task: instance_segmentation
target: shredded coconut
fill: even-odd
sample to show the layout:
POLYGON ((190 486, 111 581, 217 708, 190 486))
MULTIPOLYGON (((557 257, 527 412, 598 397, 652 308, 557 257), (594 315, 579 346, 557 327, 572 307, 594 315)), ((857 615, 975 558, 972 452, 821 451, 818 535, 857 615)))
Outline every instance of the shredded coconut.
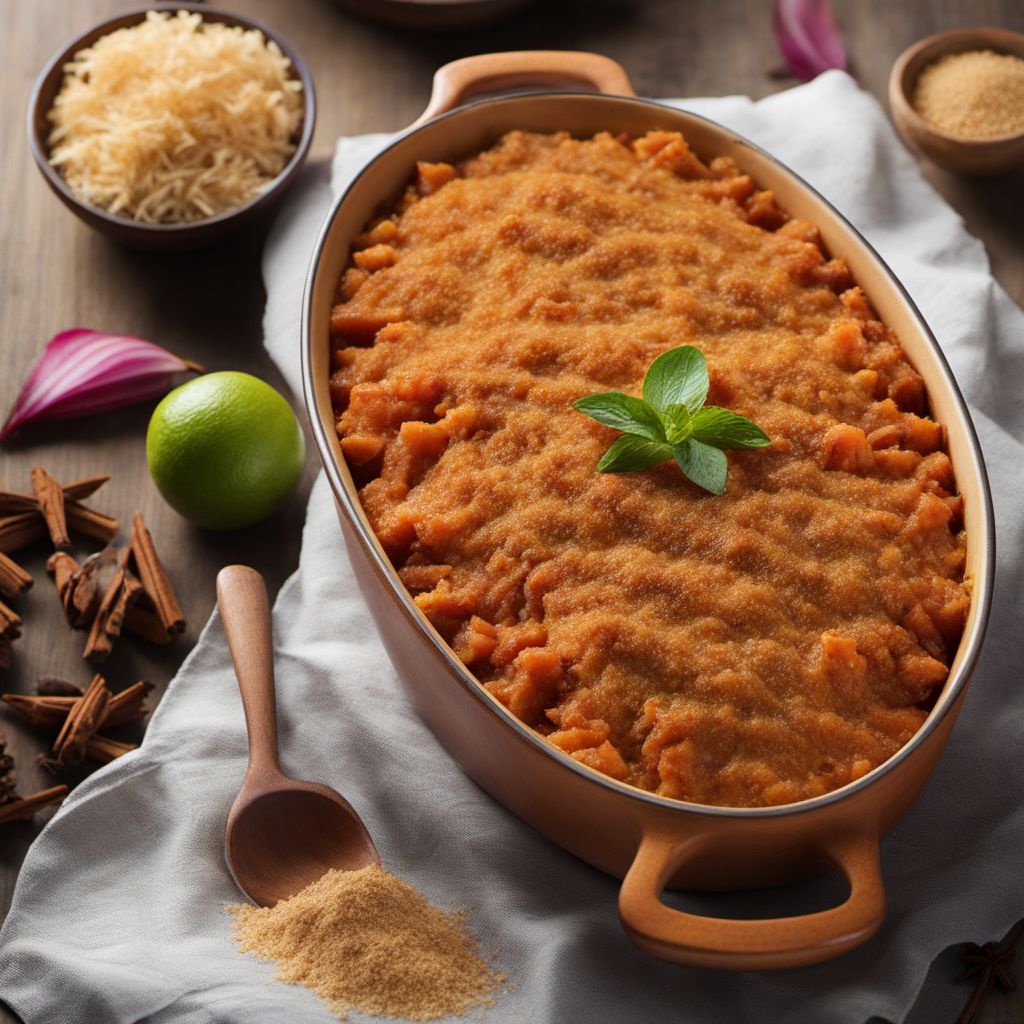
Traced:
POLYGON ((257 30, 204 21, 199 14, 180 10, 174 15, 152 11, 137 25, 116 30, 77 53, 65 67, 65 79, 48 117, 53 126, 49 138, 50 160, 80 198, 107 211, 145 222, 193 222, 230 210, 258 196, 281 171, 295 148, 294 140, 303 116, 302 86, 279 47, 257 30))

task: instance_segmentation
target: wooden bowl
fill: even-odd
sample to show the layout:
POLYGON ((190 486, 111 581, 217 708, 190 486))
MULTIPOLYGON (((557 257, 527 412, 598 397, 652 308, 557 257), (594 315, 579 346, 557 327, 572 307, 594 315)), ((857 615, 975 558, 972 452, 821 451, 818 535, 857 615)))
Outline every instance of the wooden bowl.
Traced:
POLYGON ((895 62, 889 78, 889 98, 891 113, 897 128, 908 145, 941 166, 958 173, 976 176, 993 175, 1024 166, 1024 132, 974 139, 957 136, 943 130, 925 119, 914 108, 911 101, 919 74, 929 64, 945 55, 983 49, 1024 58, 1024 34, 997 28, 958 28, 927 37, 905 50, 895 62))
POLYGON ((315 97, 312 79, 303 61, 287 41, 258 21, 199 3, 185 2, 176 3, 156 2, 104 21, 73 38, 53 56, 36 79, 28 107, 28 135, 35 162, 47 183, 62 202, 86 224, 131 248, 155 251, 179 251, 199 248, 216 242, 262 216, 276 204, 295 179, 307 156, 312 139, 315 122, 315 97), (204 20, 261 31, 267 39, 272 39, 291 62, 295 76, 302 82, 304 107, 303 119, 295 139, 296 148, 285 167, 262 193, 238 207, 202 220, 188 223, 147 223, 111 213, 80 198, 69 186, 60 172, 49 163, 48 137, 51 127, 46 117, 62 85, 65 65, 78 52, 114 30, 140 23, 151 10, 185 10, 200 13, 204 20))
POLYGON ((879 839, 901 818, 928 777, 949 737, 983 640, 993 587, 995 534, 991 500, 982 454, 970 417, 942 351, 904 288, 864 238, 824 197, 773 157, 725 127, 693 114, 634 97, 623 68, 597 54, 552 51, 481 55, 457 61, 439 70, 427 114, 370 161, 334 202, 314 250, 303 300, 302 351, 304 396, 315 442, 337 503, 343 538, 359 585, 395 669, 417 710, 467 773, 498 801, 576 856, 623 879, 618 911, 628 934, 640 948, 668 960, 699 966, 745 970, 802 966, 835 957, 866 941, 882 925, 886 903, 879 863, 879 839), (682 131, 698 157, 730 156, 793 215, 816 223, 831 254, 843 257, 883 320, 895 330, 909 359, 925 380, 934 417, 947 429, 949 450, 963 498, 972 606, 950 674, 925 723, 897 754, 858 780, 822 796, 782 806, 744 808, 709 806, 666 798, 614 780, 582 765, 527 727, 480 685, 412 600, 370 526, 338 441, 330 393, 330 318, 337 282, 348 261, 353 240, 372 216, 400 198, 417 160, 449 161, 475 154, 512 129, 550 133, 567 128, 580 138, 602 131, 635 135, 658 129, 682 131), (661 900, 663 889, 749 889, 791 881, 820 871, 823 862, 837 866, 848 878, 851 893, 842 905, 810 914, 757 920, 717 919, 672 909, 661 900), (555 83, 580 82, 604 94, 546 92, 461 102, 486 90, 555 83))

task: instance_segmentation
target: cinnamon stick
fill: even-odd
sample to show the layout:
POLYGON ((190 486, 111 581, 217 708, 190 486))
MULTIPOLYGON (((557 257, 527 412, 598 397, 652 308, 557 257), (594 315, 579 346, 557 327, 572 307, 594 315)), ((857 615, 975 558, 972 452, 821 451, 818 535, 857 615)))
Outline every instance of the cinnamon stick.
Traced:
POLYGON ((11 609, 0 601, 0 667, 5 668, 9 667, 11 656, 11 642, 20 636, 21 618, 11 609))
POLYGON ((10 516, 27 512, 38 512, 38 500, 32 495, 16 492, 2 491, 0 495, 0 516, 10 516))
POLYGON ((101 601, 101 578, 115 563, 115 555, 113 551, 106 549, 90 556, 80 565, 67 552, 55 552, 47 562, 47 570, 53 574, 56 588, 69 625, 77 629, 87 627, 93 622, 101 601))
POLYGON ((0 519, 0 551, 9 552, 15 551, 46 535, 46 528, 37 509, 30 511, 13 514, 0 519))
POLYGON ((119 742, 100 735, 94 735, 89 739, 86 749, 86 755, 89 759, 103 763, 107 763, 138 748, 136 744, 119 742))
POLYGON ((163 645, 170 643, 172 637, 155 611, 147 594, 143 593, 138 600, 129 608, 124 621, 124 629, 154 644, 163 645))
POLYGON ((61 728, 76 698, 64 697, 37 697, 26 695, 9 693, 2 695, 0 699, 34 726, 41 728, 61 728))
POLYGON ((102 676, 96 674, 81 698, 67 715, 53 746, 53 757, 42 761, 46 766, 52 768, 78 764, 85 755, 88 741, 94 734, 105 716, 111 695, 102 676))
POLYGON ((104 661, 111 653, 114 639, 120 635, 127 610, 142 591, 142 585, 124 569, 120 569, 109 589, 92 624, 83 656, 94 663, 104 661))
POLYGON ((110 479, 109 475, 96 475, 63 485, 64 498, 66 502, 75 501, 80 501, 90 496, 110 479))
POLYGON ((24 797, 18 797, 5 803, 0 804, 0 824, 18 820, 29 820, 39 809, 52 804, 60 804, 69 792, 67 785, 58 785, 24 797))
POLYGON ((11 598, 16 597, 25 590, 31 587, 33 581, 31 575, 0 550, 0 592, 11 598))
MULTIPOLYGON (((30 695, 10 693, 3 694, 0 699, 36 727, 58 729, 62 726, 68 715, 84 697, 80 691, 78 696, 66 695, 30 695)), ((145 701, 152 687, 148 682, 138 681, 119 693, 110 696, 104 713, 96 729, 119 725, 139 719, 148 711, 145 701)))
POLYGON ((107 543, 113 539, 117 532, 119 522, 116 518, 97 511, 75 501, 68 501, 65 507, 68 525, 71 529, 88 537, 107 543))
MULTIPOLYGON (((46 474, 51 491, 49 495, 52 504, 63 504, 66 531, 74 531, 107 543, 115 536, 118 524, 115 518, 80 504, 110 478, 104 475, 89 477, 61 486, 50 475, 46 474), (60 494, 55 491, 54 487, 59 488, 60 494)), ((48 525, 38 495, 0 491, 0 551, 9 552, 19 549, 48 533, 48 525)), ((43 480, 38 473, 33 480, 34 490, 37 480, 43 480)))
POLYGON ((47 560, 46 567, 47 571, 51 574, 68 623, 74 628, 76 624, 77 616, 74 611, 73 596, 75 585, 75 578, 80 569, 78 562, 68 552, 56 552, 47 560))
POLYGON ((41 466, 36 464, 31 471, 32 488, 54 547, 59 549, 71 546, 65 511, 65 503, 63 487, 41 466))
MULTIPOLYGON (((0 517, 25 512, 38 512, 38 499, 31 493, 0 491, 0 517)), ((109 475, 97 475, 62 485, 62 489, 65 503, 72 501, 81 501, 90 496, 110 479, 109 475)))
POLYGON ((171 635, 182 632, 185 627, 185 618, 166 573, 157 556, 150 532, 145 526, 140 513, 136 512, 133 518, 132 534, 129 545, 139 577, 165 630, 171 635))
POLYGON ((147 713, 146 700, 153 687, 151 683, 144 681, 138 681, 112 697, 108 704, 107 713, 103 723, 104 726, 113 726, 136 720, 147 713))
POLYGON ((16 799, 15 776, 15 767, 13 757, 6 752, 6 736, 0 731, 0 805, 16 799))
POLYGON ((104 661, 111 653, 114 639, 120 635, 126 610, 142 591, 142 585, 128 573, 128 564, 130 557, 130 548, 125 548, 120 554, 116 571, 108 584, 91 625, 84 653, 86 659, 95 662, 104 661))

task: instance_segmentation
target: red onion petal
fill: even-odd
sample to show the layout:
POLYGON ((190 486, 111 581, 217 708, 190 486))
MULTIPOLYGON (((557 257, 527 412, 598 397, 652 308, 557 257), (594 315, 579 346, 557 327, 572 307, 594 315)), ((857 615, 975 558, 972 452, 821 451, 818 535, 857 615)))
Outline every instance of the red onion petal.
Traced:
POLYGON ((78 328, 58 333, 49 343, 22 386, 12 411, 0 432, 0 442, 28 422, 58 419, 109 411, 163 394, 170 388, 179 374, 191 371, 201 372, 201 368, 170 353, 158 346, 142 339, 78 328))
POLYGON ((792 73, 803 80, 809 80, 826 70, 834 68, 845 70, 847 66, 847 57, 842 37, 835 20, 828 0, 775 0, 773 23, 780 51, 787 66, 792 73))

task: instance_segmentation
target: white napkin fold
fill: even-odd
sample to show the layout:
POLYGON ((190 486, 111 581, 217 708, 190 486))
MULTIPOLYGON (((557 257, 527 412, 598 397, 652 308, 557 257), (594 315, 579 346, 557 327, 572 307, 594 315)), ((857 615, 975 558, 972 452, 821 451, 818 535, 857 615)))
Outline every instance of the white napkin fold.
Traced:
MULTIPOLYGON (((996 597, 988 640, 952 741, 930 784, 881 849, 891 911, 882 932, 862 949, 827 965, 783 973, 731 975, 670 966, 635 951, 616 922, 617 882, 561 851, 496 804, 465 777, 411 710, 377 639, 343 550, 329 491, 321 476, 311 496, 300 567, 281 591, 273 612, 284 769, 340 788, 362 814, 388 866, 443 906, 472 908, 472 927, 516 984, 484 1018, 489 1022, 782 1021, 792 1024, 861 1024, 873 1014, 902 1021, 935 955, 950 943, 998 937, 1024 914, 1020 882, 1024 845, 1024 776, 1017 763, 1024 712, 1018 672, 1024 661, 1024 633, 1014 624, 1024 587, 1022 560, 1024 317, 991 278, 983 248, 920 176, 873 99, 835 71, 810 84, 758 102, 736 97, 678 102, 729 126, 776 154, 837 204, 872 241, 912 293, 941 342, 972 406, 995 491, 1000 547, 996 597)), ((30 1024, 324 1022, 332 1019, 311 991, 273 982, 274 967, 235 952, 223 906, 239 898, 222 858, 223 824, 245 768, 243 719, 219 619, 214 616, 154 714, 142 748, 106 767, 78 787, 30 849, 0 940, 0 995, 30 1024)), ((323 173, 311 168, 301 192, 282 213, 265 256, 267 346, 297 391, 300 294, 313 239, 330 197, 388 137, 341 140, 330 190, 323 173)), ((790 913, 790 897, 775 912, 790 913)))

